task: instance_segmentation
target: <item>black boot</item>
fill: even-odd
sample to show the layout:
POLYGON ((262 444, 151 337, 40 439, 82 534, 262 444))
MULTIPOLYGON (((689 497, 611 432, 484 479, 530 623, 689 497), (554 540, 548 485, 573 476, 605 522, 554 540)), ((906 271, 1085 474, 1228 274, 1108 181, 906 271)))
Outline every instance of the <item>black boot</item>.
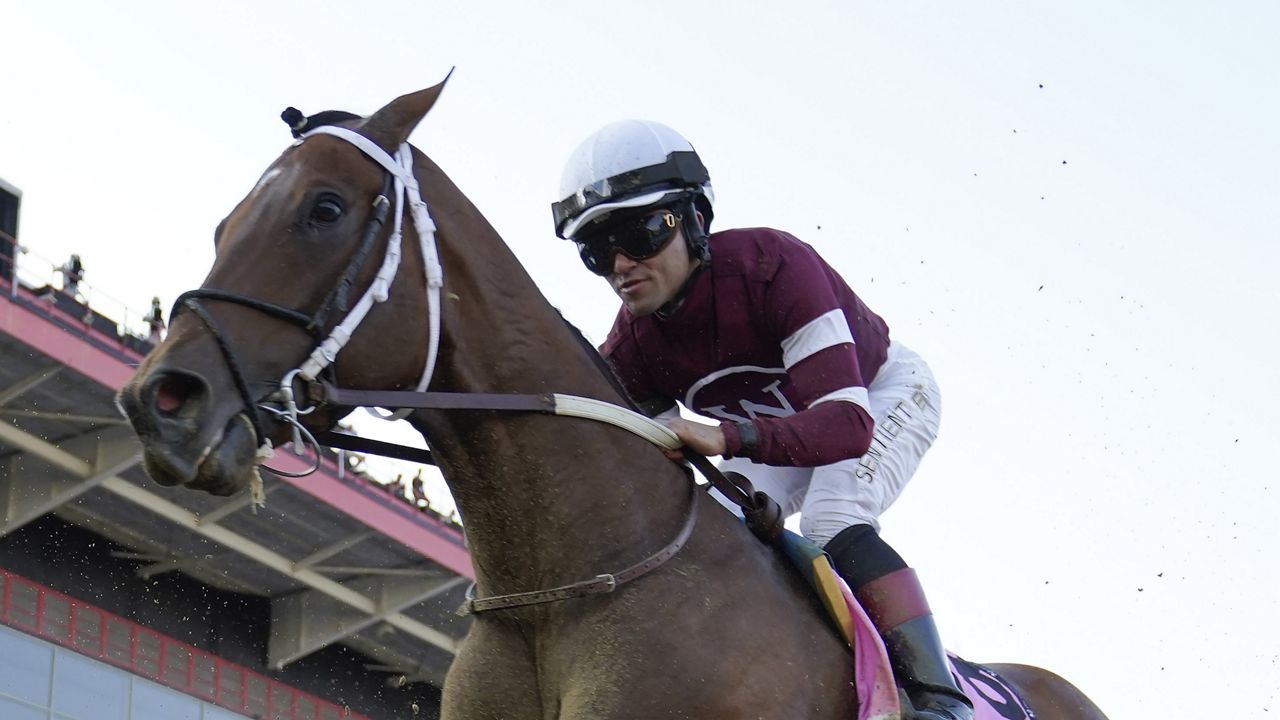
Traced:
POLYGON ((957 687, 945 658, 945 651, 941 643, 932 615, 921 615, 882 633, 895 675, 910 699, 915 711, 912 720, 972 720, 974 713, 972 703, 957 687))
POLYGON ((856 595, 881 634, 895 677, 910 699, 915 711, 912 720, 973 720, 973 704, 957 686, 947 662, 947 656, 924 594, 914 570, 903 568, 859 587, 856 595))
POLYGON ((904 707, 904 717, 914 720, 973 720, 973 704, 959 689, 950 672, 945 653, 926 599, 915 573, 901 558, 869 525, 847 527, 825 546, 836 570, 848 583, 882 637, 897 681, 905 691, 914 709, 904 707))

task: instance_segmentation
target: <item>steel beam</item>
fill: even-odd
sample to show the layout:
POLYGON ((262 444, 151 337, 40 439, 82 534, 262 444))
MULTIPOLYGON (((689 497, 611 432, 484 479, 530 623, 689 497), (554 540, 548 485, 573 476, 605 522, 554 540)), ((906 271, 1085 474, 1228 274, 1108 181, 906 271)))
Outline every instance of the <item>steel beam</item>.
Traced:
POLYGON ((273 632, 268 644, 268 664, 277 669, 381 622, 387 622, 401 611, 425 601, 466 582, 466 577, 437 577, 428 579, 413 579, 378 577, 367 577, 346 583, 351 587, 359 587, 363 594, 376 599, 379 609, 373 613, 357 615, 316 592, 297 593, 272 599, 273 632))
POLYGON ((8 423, 0 422, 0 441, 13 446, 27 454, 11 459, 8 469, 0 478, 0 509, 4 510, 0 523, 0 537, 7 534, 71 501, 141 461, 141 449, 132 433, 90 437, 83 436, 66 443, 67 448, 60 447, 25 432, 8 423), (50 472, 32 472, 27 464, 49 464, 50 472), (87 448, 95 460, 86 460, 76 449, 87 448), (32 480, 37 477, 43 478, 38 482, 32 480))
MULTIPOLYGON (((251 493, 243 493, 231 498, 215 509, 198 516, 198 522, 205 524, 214 524, 226 517, 253 504, 251 493)), ((263 493, 268 497, 282 486, 278 484, 264 484, 263 493)))
MULTIPOLYGON (((295 567, 293 561, 222 526, 200 522, 197 515, 120 477, 111 477, 102 484, 103 488, 148 509, 157 514, 283 574, 366 615, 380 614, 381 610, 376 601, 314 571, 295 567)), ((385 616, 385 621, 393 627, 450 653, 456 652, 457 641, 434 628, 397 612, 385 616)))
POLYGON ((320 562, 355 546, 377 534, 375 531, 370 530, 346 537, 295 562, 297 567, 313 567, 320 562))
POLYGON ((117 416, 102 416, 55 412, 34 411, 5 408, 0 408, 0 415, 4 416, 34 419, 49 420, 68 423, 97 425, 101 426, 124 425, 128 422, 125 418, 117 416))
POLYGON ((4 405, 35 387, 57 375, 61 372, 64 366, 60 365, 54 365, 38 371, 10 386, 0 391, 0 406, 4 405))

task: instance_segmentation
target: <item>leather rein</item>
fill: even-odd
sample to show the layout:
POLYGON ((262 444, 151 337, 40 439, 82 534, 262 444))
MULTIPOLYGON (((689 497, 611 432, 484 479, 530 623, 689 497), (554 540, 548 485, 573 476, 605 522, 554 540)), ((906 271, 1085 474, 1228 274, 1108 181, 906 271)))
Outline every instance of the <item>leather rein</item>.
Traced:
MULTIPOLYGON (((371 214, 351 263, 316 314, 307 313, 236 293, 214 289, 191 290, 178 297, 170 318, 191 310, 212 334, 244 404, 243 414, 259 442, 258 465, 272 473, 295 477, 309 474, 319 467, 321 445, 435 465, 431 451, 330 431, 311 434, 297 418, 323 406, 397 409, 399 415, 415 409, 527 412, 584 418, 618 426, 669 450, 682 448, 674 432, 637 411, 603 401, 570 395, 431 392, 426 390, 434 370, 439 338, 439 292, 444 281, 434 237, 435 228, 412 171, 412 152, 406 142, 391 156, 358 132, 338 126, 320 126, 301 136, 295 146, 315 134, 333 135, 354 145, 388 172, 382 193, 375 198, 371 214), (374 303, 384 302, 399 265, 402 218, 407 205, 422 248, 428 292, 428 358, 417 390, 346 390, 327 382, 334 359, 374 303), (210 300, 239 304, 306 329, 319 343, 305 363, 283 376, 277 391, 256 401, 229 341, 202 302, 210 300), (282 472, 262 464, 272 451, 260 418, 264 411, 293 427, 295 452, 303 453, 303 435, 316 449, 315 465, 303 473, 282 472), (385 223, 389 211, 394 211, 392 235, 378 275, 353 308, 349 305, 348 294, 385 223), (300 408, 294 394, 297 377, 305 381, 305 408, 300 408), (321 333, 335 310, 346 315, 326 337, 321 333)), ((691 480, 689 509, 677 536, 663 548, 625 569, 556 588, 478 598, 473 582, 459 611, 461 615, 533 605, 609 592, 660 567, 685 546, 697 521, 696 483, 691 480)), ((766 541, 777 540, 782 524, 779 507, 763 493, 754 491, 745 476, 722 472, 706 458, 684 448, 684 456, 718 491, 742 508, 752 531, 766 541)))

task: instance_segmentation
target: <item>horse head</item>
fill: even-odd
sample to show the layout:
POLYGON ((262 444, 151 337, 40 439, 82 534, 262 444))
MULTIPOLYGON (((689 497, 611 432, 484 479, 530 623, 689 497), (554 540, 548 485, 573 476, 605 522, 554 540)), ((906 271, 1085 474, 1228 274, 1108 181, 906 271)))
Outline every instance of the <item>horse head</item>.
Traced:
POLYGON ((248 483, 261 448, 281 444, 293 436, 290 418, 316 431, 330 428, 340 416, 333 410, 282 418, 281 397, 290 394, 295 369, 308 379, 321 371, 354 388, 412 388, 422 375, 428 352, 428 328, 403 319, 420 317, 427 298, 423 255, 409 239, 428 230, 404 221, 405 251, 401 252, 394 230, 402 217, 423 221, 398 198, 423 205, 400 181, 412 181, 412 157, 405 140, 439 97, 443 84, 398 98, 367 118, 342 113, 325 114, 340 121, 307 131, 268 168, 254 187, 220 224, 215 234, 216 259, 201 288, 183 295, 175 305, 167 338, 147 357, 117 398, 144 446, 146 469, 155 481, 228 495, 248 483), (400 177, 383 165, 386 160, 405 163, 400 177), (353 145, 352 131, 371 145, 363 149, 353 145), (333 361, 348 334, 352 335, 339 363, 333 361))

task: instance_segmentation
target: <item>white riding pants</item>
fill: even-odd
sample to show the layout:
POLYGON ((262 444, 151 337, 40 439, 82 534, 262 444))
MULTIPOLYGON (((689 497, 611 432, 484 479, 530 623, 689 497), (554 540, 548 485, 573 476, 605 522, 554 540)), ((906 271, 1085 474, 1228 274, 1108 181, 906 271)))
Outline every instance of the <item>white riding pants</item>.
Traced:
MULTIPOLYGON (((784 518, 800 512, 800 532, 821 547, 842 530, 854 524, 869 524, 879 532, 879 516, 897 499, 938 434, 941 406, 939 389, 929 367, 921 357, 898 342, 890 342, 886 361, 868 388, 871 414, 876 425, 870 447, 864 456, 814 468, 768 466, 743 458, 727 459, 720 464, 721 470, 738 472, 749 478, 757 490, 762 490, 780 504, 784 518)), ((739 516, 742 512, 716 492, 711 493, 739 516)))

